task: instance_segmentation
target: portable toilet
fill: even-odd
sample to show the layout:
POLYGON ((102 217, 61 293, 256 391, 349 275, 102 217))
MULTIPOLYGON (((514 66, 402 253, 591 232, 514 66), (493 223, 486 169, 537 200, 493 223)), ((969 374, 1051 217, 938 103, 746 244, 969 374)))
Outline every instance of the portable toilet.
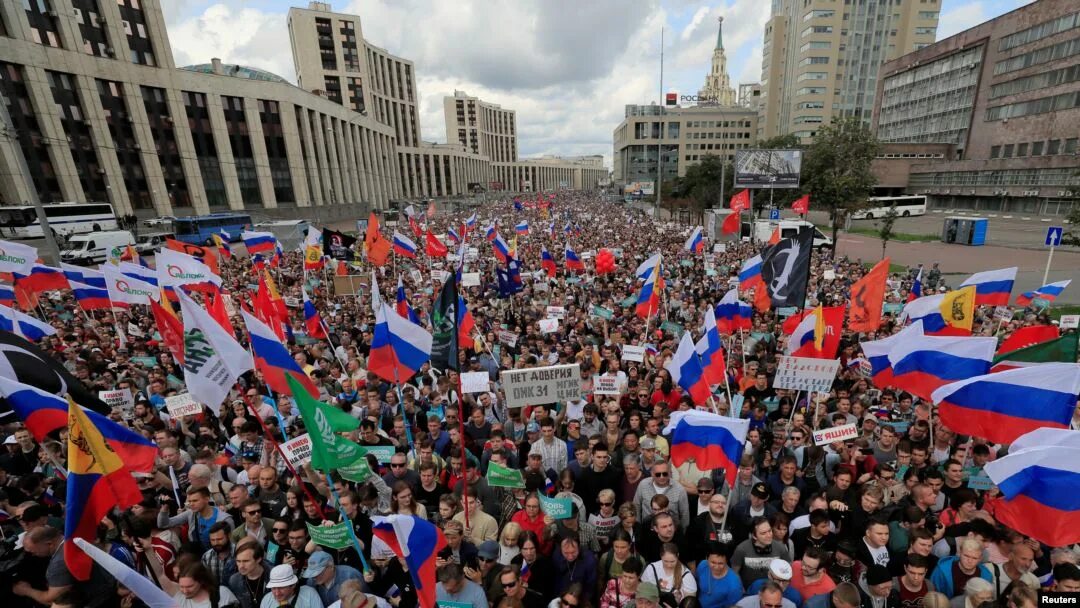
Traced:
POLYGON ((975 246, 985 245, 988 227, 988 219, 979 217, 950 216, 945 218, 942 230, 941 242, 975 246))

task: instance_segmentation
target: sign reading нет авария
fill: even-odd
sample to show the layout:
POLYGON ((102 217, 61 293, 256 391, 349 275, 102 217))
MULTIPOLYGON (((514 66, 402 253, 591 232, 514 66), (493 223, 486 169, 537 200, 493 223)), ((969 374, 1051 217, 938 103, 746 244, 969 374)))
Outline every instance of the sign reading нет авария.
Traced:
POLYGON ((578 364, 571 364, 516 370, 503 370, 499 376, 506 395, 506 406, 513 408, 581 399, 581 388, 580 369, 578 364))

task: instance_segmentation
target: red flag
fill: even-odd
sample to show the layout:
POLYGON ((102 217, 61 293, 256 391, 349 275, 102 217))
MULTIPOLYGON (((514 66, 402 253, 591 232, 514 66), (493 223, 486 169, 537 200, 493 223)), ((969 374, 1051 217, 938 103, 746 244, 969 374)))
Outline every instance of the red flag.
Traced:
POLYGON ((418 239, 423 237, 423 231, 415 218, 410 216, 408 219, 410 227, 412 231, 418 239))
POLYGON ((347 265, 345 261, 339 259, 335 272, 335 276, 346 276, 349 274, 347 265))
MULTIPOLYGON (((796 356, 803 356, 812 358, 835 359, 839 348, 841 334, 845 313, 845 306, 821 308, 822 321, 824 326, 824 336, 821 349, 817 351, 813 341, 805 344, 796 352, 796 356)), ((815 309, 808 309, 799 314, 792 317, 785 321, 785 327, 797 315, 801 320, 807 316, 814 313, 815 309)), ((793 332, 798 323, 791 327, 793 332)))
POLYGON ((285 336, 284 329, 281 321, 278 317, 278 312, 264 281, 260 278, 256 295, 252 302, 252 309, 253 315, 273 330, 280 341, 284 342, 285 336))
POLYGON ((233 327, 223 301, 223 295, 220 289, 216 288, 206 295, 206 308, 211 317, 230 335, 235 336, 233 327))
POLYGON ((749 191, 744 189, 731 198, 729 206, 735 213, 739 213, 749 208, 750 204, 750 198, 749 191))
POLYGON ((784 335, 791 335, 802 320, 814 310, 812 309, 807 309, 792 315, 785 320, 782 325, 782 331, 784 335))
POLYGON ((433 257, 445 258, 448 254, 448 248, 442 243, 428 230, 426 234, 426 245, 425 250, 427 255, 433 257))
POLYGON ((779 225, 773 232, 768 242, 768 245, 773 245, 779 242, 781 237, 779 225))
POLYGON ((738 232, 740 227, 740 212, 734 211, 722 222, 722 234, 733 234, 738 232))
POLYGON ((152 313, 159 331, 166 346, 177 362, 183 366, 184 360, 184 349, 183 326, 162 289, 160 301, 150 298, 150 304, 152 313))
POLYGON ((996 354, 1000 355, 1058 338, 1060 334, 1057 326, 1049 325, 1035 325, 1021 328, 1012 333, 1012 335, 1005 339, 997 350, 996 354))
POLYGON ((797 213, 803 215, 807 214, 809 209, 810 199, 809 193, 794 201, 792 205, 792 210, 797 213))
POLYGON ((886 287, 890 263, 890 258, 885 258, 878 263, 863 277, 852 286, 850 294, 849 327, 852 331, 863 332, 875 331, 880 325, 886 287))

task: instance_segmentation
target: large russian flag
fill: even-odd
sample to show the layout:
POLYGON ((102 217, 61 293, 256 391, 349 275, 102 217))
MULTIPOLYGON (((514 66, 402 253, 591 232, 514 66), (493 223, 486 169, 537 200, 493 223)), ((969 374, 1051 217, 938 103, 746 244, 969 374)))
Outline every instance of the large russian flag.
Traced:
POLYGON ((1023 293, 1017 298, 1016 305, 1027 307, 1036 298, 1052 302, 1066 289, 1072 280, 1064 280, 1044 285, 1033 291, 1023 293))
POLYGON ((111 306, 108 290, 105 288, 100 288, 69 280, 69 282, 75 298, 80 307, 85 311, 103 309, 109 309, 111 306))
POLYGON ((644 280, 648 278, 651 272, 657 267, 661 260, 661 253, 658 252, 651 255, 643 262, 639 265, 634 274, 639 278, 644 280))
POLYGON ((402 233, 396 231, 393 233, 392 248, 395 254, 414 259, 416 258, 417 246, 412 240, 402 233))
POLYGON ((672 380, 690 395, 695 405, 701 405, 705 404, 710 395, 710 388, 692 338, 689 332, 685 332, 672 359, 665 364, 665 368, 671 374, 672 380))
MULTIPOLYGON (((937 336, 967 336, 971 334, 970 324, 965 328, 962 321, 954 321, 951 316, 951 306, 953 302, 962 303, 962 298, 965 294, 959 290, 941 294, 937 294, 921 297, 909 302, 904 306, 903 315, 907 317, 909 321, 922 321, 923 331, 926 335, 937 336)), ((970 313, 974 310, 965 312, 965 317, 970 323, 970 313)), ((968 291, 977 291, 972 286, 968 291)))
POLYGON ((555 262, 549 251, 542 245, 541 258, 541 266, 549 278, 555 278, 557 268, 555 262))
POLYGON ((53 335, 57 331, 55 327, 32 316, 12 308, 0 305, 0 329, 14 333, 32 342, 36 342, 47 336, 53 335))
POLYGON ((510 256, 510 249, 508 245, 501 235, 496 234, 494 238, 491 240, 494 254, 500 263, 505 264, 510 256))
POLYGON ((290 376, 304 387, 311 396, 318 398, 319 390, 309 376, 301 369, 287 349, 278 339, 270 327, 245 310, 241 311, 248 332, 255 368, 262 373, 267 384, 276 392, 287 394, 291 392, 286 377, 290 376))
POLYGON ((695 228, 687 240, 684 246, 686 250, 695 253, 701 253, 704 249, 704 242, 702 234, 702 229, 700 226, 695 228))
POLYGON ((977 376, 942 386, 933 392, 932 399, 939 407, 941 421, 955 432, 984 437, 995 443, 1009 443, 1021 435, 1042 427, 1069 428, 1080 391, 1080 366, 1074 363, 1047 363, 977 376))
POLYGON ((69 284, 67 278, 62 270, 39 263, 35 263, 29 275, 24 275, 17 272, 14 275, 16 285, 23 289, 36 293, 54 290, 69 289, 69 284))
POLYGON ((974 285, 976 288, 975 305, 1004 306, 1008 305, 1018 268, 1012 267, 1008 268, 975 273, 961 284, 960 288, 974 285))
POLYGON ((565 264, 568 270, 576 272, 584 271, 584 265, 581 259, 571 247, 567 244, 565 247, 565 264))
POLYGON ((529 234, 529 226, 528 221, 522 221, 515 226, 515 233, 521 235, 525 235, 529 234))
POLYGON ((65 263, 61 263, 61 270, 65 276, 69 280, 104 289, 106 288, 106 281, 103 272, 87 268, 72 265, 65 263))
POLYGON ((922 323, 918 321, 905 328, 899 333, 874 341, 861 342, 860 346, 871 367, 871 379, 878 388, 893 385, 893 372, 888 355, 894 344, 900 339, 901 334, 906 332, 919 336, 923 335, 922 323))
POLYGON ((375 537, 381 540, 389 546, 395 555, 404 559, 415 586, 418 602, 421 608, 435 608, 436 604, 436 557, 447 544, 443 532, 431 522, 414 515, 393 514, 386 517, 378 516, 372 517, 372 531, 375 537))
POLYGON ((408 301, 401 276, 399 274, 398 279, 396 293, 396 310, 399 315, 409 320, 415 324, 421 325, 420 321, 408 301))
POLYGON ((388 304, 379 297, 375 300, 376 323, 372 340, 368 362, 369 371, 390 382, 404 382, 411 378, 431 357, 432 335, 421 327, 402 317, 388 304))
POLYGON ((1056 445, 1034 447, 1021 450, 986 464, 984 470, 1006 498, 998 503, 994 515, 998 521, 1021 533, 1053 547, 1061 547, 1080 542, 1080 492, 1075 491, 1080 485, 1080 449, 1056 445))
POLYGON ((759 254, 745 261, 742 266, 738 275, 739 283, 740 290, 749 290, 762 280, 762 256, 759 254))
POLYGON ((649 274, 640 291, 637 300, 635 310, 636 314, 642 318, 648 318, 659 311, 659 293, 662 288, 662 280, 659 278, 662 272, 659 259, 658 257, 654 268, 649 274))
POLYGON ((740 330, 750 331, 752 324, 753 308, 739 300, 737 289, 731 289, 724 296, 714 310, 718 331, 724 334, 731 334, 740 330))
POLYGON ((663 433, 669 437, 671 461, 675 466, 679 466, 690 459, 694 459, 696 466, 703 470, 722 468, 729 486, 734 487, 739 463, 744 449, 746 435, 749 427, 749 420, 733 418, 699 410, 673 411, 669 423, 663 433))
POLYGON ((989 373, 996 346, 996 337, 946 337, 906 334, 900 334, 887 355, 894 374, 893 385, 924 399, 930 399, 933 392, 943 385, 989 373))
MULTIPOLYGON (((0 392, 17 416, 25 422, 27 428, 39 442, 45 441, 47 435, 59 429, 67 427, 69 402, 65 399, 32 386, 26 385, 0 376, 0 392)), ((149 473, 154 469, 157 447, 152 441, 92 410, 81 408, 92 423, 101 433, 106 442, 123 460, 128 467, 136 471, 149 473)))
POLYGON ((241 236, 249 255, 262 254, 274 254, 277 244, 276 238, 272 233, 266 232, 243 231, 241 236))

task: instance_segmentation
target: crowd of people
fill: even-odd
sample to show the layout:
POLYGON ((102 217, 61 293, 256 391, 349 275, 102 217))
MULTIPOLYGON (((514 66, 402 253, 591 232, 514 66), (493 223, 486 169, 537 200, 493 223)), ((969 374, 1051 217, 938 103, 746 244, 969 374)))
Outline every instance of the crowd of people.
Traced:
MULTIPOLYGON (((372 516, 396 513, 425 517, 440 528, 448 544, 436 557, 436 597, 442 608, 730 608, 1035 608, 1039 588, 1080 593, 1080 553, 1076 547, 1047 547, 1002 525, 993 518, 998 491, 968 488, 967 481, 1008 448, 982 438, 957 436, 911 395, 874 385, 857 363, 860 342, 890 335, 901 327, 891 312, 876 332, 841 336, 840 367, 831 391, 814 399, 772 385, 779 354, 784 352, 783 318, 776 309, 755 313, 752 330, 724 337, 729 376, 710 404, 694 403, 664 368, 684 330, 699 336, 703 313, 735 285, 741 262, 761 251, 760 243, 731 241, 696 255, 683 248, 690 229, 586 193, 559 193, 537 205, 534 195, 482 206, 466 252, 465 272, 481 274, 479 284, 461 289, 477 328, 460 350, 460 370, 489 373, 489 391, 459 396, 456 372, 425 367, 396 387, 367 370, 375 320, 366 283, 354 294, 337 294, 328 272, 303 272, 303 254, 288 251, 273 273, 282 296, 299 300, 302 284, 330 329, 328 340, 307 337, 300 308, 293 308, 292 356, 317 386, 322 401, 359 419, 358 445, 393 447, 386 463, 368 455, 373 474, 357 482, 290 467, 277 446, 306 432, 291 398, 272 392, 256 371, 243 375, 231 399, 192 416, 170 418, 164 399, 185 392, 184 372, 168 352, 149 312, 138 306, 115 313, 82 314, 68 292, 42 296, 38 312, 58 330, 39 344, 91 390, 131 389, 133 409, 115 408, 108 417, 154 440, 159 454, 156 472, 137 478, 144 500, 128 510, 116 509, 98 525, 96 545, 170 595, 178 607, 416 608, 420 596, 406 562, 372 533, 372 516), (698 407, 751 419, 746 447, 733 485, 722 470, 702 470, 691 460, 674 467, 664 430, 673 411, 698 407), (509 409, 500 382, 500 370, 579 363, 582 399, 509 409), (507 241, 522 220, 531 226, 513 245, 526 275, 521 292, 499 299, 494 260, 482 229, 496 222, 507 241), (658 313, 647 319, 635 315, 639 263, 660 251, 666 283, 658 313), (309 526, 333 525, 346 517, 359 543, 343 549, 317 545, 309 526), (813 430, 857 422, 858 438, 816 446, 813 430), (489 485, 491 465, 522 471, 522 488, 489 485), (615 253, 616 270, 597 275, 590 261, 602 247, 615 253), (570 516, 556 519, 544 512, 544 498, 570 499, 570 516), (569 272, 561 260, 567 243, 585 260, 585 271, 569 272), (549 305, 566 309, 554 332, 540 329, 549 305), (600 376, 616 377, 620 395, 593 393, 600 376), (559 263, 553 280, 540 268, 542 247, 559 263), (647 347, 641 362, 622 358, 626 345, 647 347)), ((147 604, 98 564, 87 582, 76 581, 64 561, 64 436, 38 441, 12 414, 2 419, 5 450, 0 457, 0 528, 5 536, 0 593, 6 607, 139 607, 147 604)), ((400 276, 410 303, 424 326, 441 285, 432 274, 453 268, 451 261, 421 258, 376 268, 383 294, 393 294, 400 276)), ((869 264, 819 253, 813 257, 809 303, 841 306, 869 264)), ((238 251, 219 265, 235 311, 252 297, 251 259, 238 251)), ((1033 313, 1008 323, 993 322, 992 310, 979 310, 974 333, 1005 336, 1023 325, 1045 322, 1033 313)), ((904 303, 913 274, 891 274, 887 303, 904 303)), ((471 210, 427 218, 434 233, 460 228, 471 210)), ((368 263, 353 270, 362 284, 372 275, 368 263)), ((243 321, 234 315, 235 335, 244 343, 243 321)))

